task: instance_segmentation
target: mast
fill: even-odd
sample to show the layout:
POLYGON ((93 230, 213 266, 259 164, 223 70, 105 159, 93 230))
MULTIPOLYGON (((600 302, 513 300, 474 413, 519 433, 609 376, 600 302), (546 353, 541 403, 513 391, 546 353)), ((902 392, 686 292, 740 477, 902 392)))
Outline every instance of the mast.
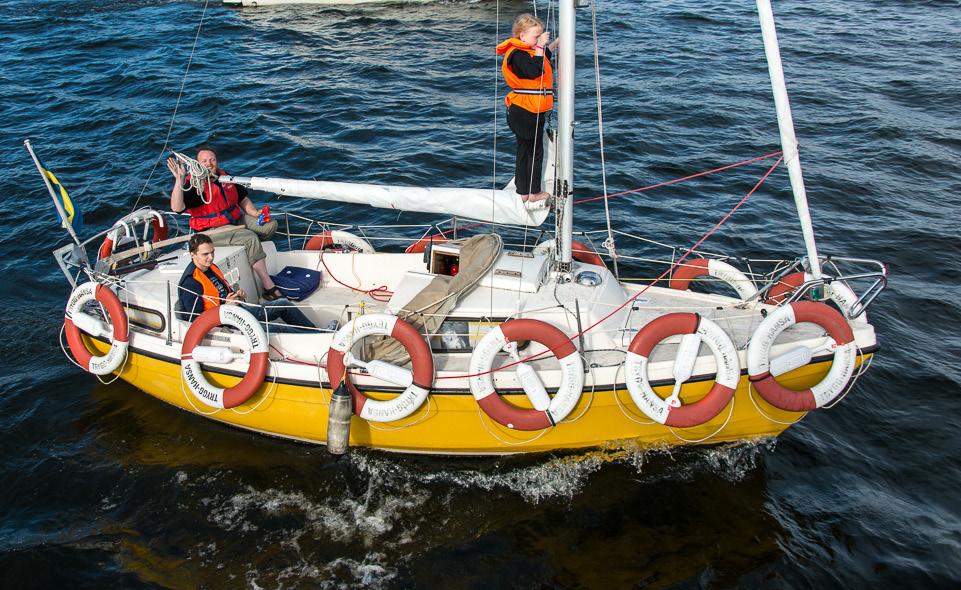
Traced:
POLYGON ((571 241, 573 224, 573 146, 574 116, 575 48, 576 37, 575 6, 579 0, 560 0, 559 5, 558 38, 560 43, 557 50, 558 66, 557 102, 558 106, 558 157, 557 192, 556 197, 559 201, 557 232, 555 260, 558 272, 565 274, 570 272, 572 261, 571 241))
POLYGON ((787 165, 793 194, 801 225, 811 273, 815 279, 820 279, 822 274, 816 246, 812 222, 809 210, 799 157, 798 146, 783 71, 772 8, 769 0, 756 0, 764 45, 774 97, 782 146, 783 158, 787 165))

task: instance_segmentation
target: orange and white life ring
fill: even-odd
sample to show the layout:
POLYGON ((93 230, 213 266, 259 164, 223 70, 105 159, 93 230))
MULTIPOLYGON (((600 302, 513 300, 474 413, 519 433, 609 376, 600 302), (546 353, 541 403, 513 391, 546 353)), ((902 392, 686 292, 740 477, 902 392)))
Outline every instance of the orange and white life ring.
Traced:
POLYGON ((71 294, 65 311, 64 326, 69 347, 77 363, 89 372, 98 375, 105 375, 113 372, 123 364, 128 351, 128 320, 124 307, 115 293, 106 286, 91 281, 78 286, 71 294), (81 330, 100 337, 109 337, 112 346, 105 356, 93 356, 86 346, 81 336, 81 330), (112 325, 112 333, 107 333, 104 325, 97 319, 81 311, 85 304, 94 300, 98 301, 105 309, 112 325))
POLYGON ((709 276, 717 279, 731 286, 738 294, 741 300, 747 300, 758 292, 754 284, 745 274, 735 267, 723 261, 715 259, 700 258, 682 262, 672 276, 669 283, 670 289, 683 290, 689 289, 692 280, 702 276, 709 276))
POLYGON ((307 243, 304 249, 314 251, 318 250, 341 249, 366 253, 374 253, 375 249, 364 239, 349 232, 337 230, 323 231, 313 236, 307 243))
MULTIPOLYGON (((625 366, 627 387, 632 398, 639 409, 651 419, 668 426, 684 428, 700 425, 714 418, 731 402, 740 378, 740 365, 737 349, 728 334, 716 323, 695 313, 671 313, 659 317, 643 327, 633 339, 628 350, 625 366), (654 392, 648 377, 648 365, 651 352, 658 343, 673 335, 696 335, 700 341, 706 343, 713 353, 717 369, 714 385, 705 397, 691 404, 682 405, 677 397, 663 399, 654 392)), ((688 371, 689 377, 700 342, 696 342, 688 371)), ((675 359, 676 364, 683 359, 675 359)))
POLYGON ((221 305, 205 311, 193 321, 184 339, 181 354, 182 374, 189 390, 199 401, 213 408, 226 409, 236 407, 251 398, 264 382, 269 365, 268 340, 262 327, 250 312, 238 305, 221 305), (203 338, 214 328, 221 325, 226 325, 238 328, 248 341, 250 348, 250 359, 246 374, 238 384, 226 389, 212 386, 203 374, 199 360, 194 356, 195 350, 204 350, 205 356, 210 356, 208 349, 220 350, 226 353, 220 362, 230 362, 233 356, 228 349, 219 349, 212 347, 197 348, 203 338))
POLYGON ((428 396, 434 381, 434 368, 430 347, 418 331, 409 323, 391 314, 375 313, 356 317, 341 328, 333 337, 327 357, 327 368, 331 389, 335 388, 343 380, 352 396, 354 413, 364 420, 375 422, 388 422, 406 418, 419 409, 428 396), (351 347, 364 337, 372 335, 386 335, 400 341, 411 358, 412 372, 382 361, 363 362, 356 360, 350 352, 351 347), (346 373, 347 365, 363 366, 371 375, 406 388, 401 394, 390 400, 377 400, 369 398, 355 387, 346 373))
MULTIPOLYGON (((585 243, 571 239, 572 258, 577 261, 587 264, 606 267, 606 265, 601 257, 595 250, 585 243)), ((553 238, 543 242, 534 247, 532 253, 536 255, 549 255, 553 252, 556 242, 553 238)))
POLYGON ((437 245, 445 243, 450 240, 442 234, 432 234, 434 235, 425 236, 417 240, 405 249, 405 253, 423 253, 429 244, 437 245))
POLYGON ((493 328, 481 340, 471 355, 469 385, 473 395, 484 412, 498 423, 512 429, 526 431, 538 430, 555 425, 568 416, 580 399, 584 382, 583 362, 579 353, 568 337, 556 327, 543 321, 531 319, 513 319, 493 328), (535 409, 519 408, 503 400, 496 392, 491 371, 496 355, 505 349, 505 345, 528 340, 537 342, 551 350, 561 364, 561 383, 546 408, 537 410, 537 400, 533 399, 535 409))
POLYGON ((155 211, 150 210, 142 212, 136 212, 138 217, 130 219, 125 218, 117 221, 105 237, 98 251, 98 259, 104 259, 112 255, 116 246, 123 234, 129 234, 130 230, 128 224, 149 220, 151 224, 153 232, 151 243, 155 243, 161 241, 166 240, 168 236, 169 228, 162 215, 155 211))
MULTIPOLYGON (((765 303, 778 305, 787 299, 789 295, 795 291, 803 284, 814 280, 814 276, 809 273, 800 271, 782 277, 769 291, 765 303)), ((843 313, 845 317, 849 317, 852 309, 859 298, 848 285, 841 281, 833 281, 828 285, 829 293, 829 299, 834 302, 843 313)), ((866 314, 862 313, 854 320, 863 323, 867 322, 866 314)))
POLYGON ((852 377, 856 365, 857 347, 851 327, 842 315, 830 306, 819 302, 799 301, 779 308, 770 314, 761 322, 750 341, 747 354, 749 378, 760 395, 770 404, 784 410, 796 412, 809 411, 823 406, 837 397, 844 389, 852 377), (833 341, 833 362, 830 370, 823 380, 809 389, 798 391, 787 389, 779 383, 771 372, 770 353, 776 339, 788 327, 805 322, 814 323, 825 329, 833 341))

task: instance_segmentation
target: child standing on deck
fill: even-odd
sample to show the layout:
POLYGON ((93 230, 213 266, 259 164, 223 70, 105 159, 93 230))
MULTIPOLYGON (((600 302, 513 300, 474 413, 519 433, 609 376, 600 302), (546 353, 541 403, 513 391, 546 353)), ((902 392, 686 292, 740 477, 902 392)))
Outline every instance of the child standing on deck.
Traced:
POLYGON ((542 190, 543 136, 545 118, 553 106, 553 75, 550 59, 552 51, 556 50, 558 40, 549 44, 549 33, 545 31, 541 20, 530 14, 521 14, 515 19, 512 29, 513 37, 501 43, 496 48, 498 55, 503 55, 502 72, 508 85, 512 89, 505 98, 508 109, 508 125, 517 137, 515 176, 516 190, 523 202, 530 203, 547 200, 551 194, 542 190))

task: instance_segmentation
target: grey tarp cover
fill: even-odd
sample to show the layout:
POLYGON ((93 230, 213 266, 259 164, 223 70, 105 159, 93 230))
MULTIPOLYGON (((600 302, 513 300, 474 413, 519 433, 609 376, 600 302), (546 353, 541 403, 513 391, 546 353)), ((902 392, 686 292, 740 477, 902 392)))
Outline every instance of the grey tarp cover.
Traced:
MULTIPOLYGON (((422 334, 436 334, 449 312, 455 305, 459 297, 469 291, 492 268, 502 249, 502 238, 496 234, 486 234, 451 242, 449 244, 460 244, 459 271, 456 276, 437 275, 409 302, 397 313, 398 317, 410 323, 422 334)), ((372 339, 366 350, 366 357, 396 364, 403 364, 409 362, 409 357, 401 343, 393 338, 372 339)))

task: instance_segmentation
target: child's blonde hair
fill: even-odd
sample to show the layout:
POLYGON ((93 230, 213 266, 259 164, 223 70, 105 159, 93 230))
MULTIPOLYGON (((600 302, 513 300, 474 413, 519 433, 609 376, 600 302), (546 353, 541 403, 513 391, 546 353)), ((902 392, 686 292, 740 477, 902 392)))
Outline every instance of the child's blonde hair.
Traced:
POLYGON ((544 26, 542 21, 534 15, 528 13, 524 13, 517 16, 514 21, 512 28, 512 33, 513 37, 518 37, 521 33, 534 26, 544 26))

